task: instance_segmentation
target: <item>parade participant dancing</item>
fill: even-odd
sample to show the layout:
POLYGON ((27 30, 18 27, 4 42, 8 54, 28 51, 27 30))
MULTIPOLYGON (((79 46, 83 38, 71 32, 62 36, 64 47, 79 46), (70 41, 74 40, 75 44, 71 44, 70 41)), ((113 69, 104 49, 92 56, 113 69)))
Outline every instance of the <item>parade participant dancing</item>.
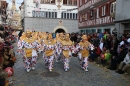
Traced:
POLYGON ((18 52, 21 52, 22 56, 23 54, 23 59, 26 71, 29 72, 30 72, 31 68, 33 71, 35 68, 37 58, 37 54, 36 50, 37 46, 37 43, 33 37, 32 39, 32 32, 28 30, 25 32, 26 37, 25 37, 20 40, 19 39, 18 46, 18 52))
POLYGON ((44 40, 43 48, 44 46, 43 50, 44 48, 44 53, 43 57, 45 62, 45 65, 49 70, 51 72, 53 68, 54 58, 56 51, 55 53, 56 43, 56 39, 55 41, 52 37, 52 34, 48 34, 48 36, 46 40, 44 40))
POLYGON ((56 62, 57 62, 61 59, 62 53, 62 46, 61 42, 62 42, 64 37, 63 33, 58 34, 57 32, 56 36, 55 41, 56 39, 56 44, 57 48, 56 49, 56 53, 55 58, 56 56, 56 62))
POLYGON ((89 53, 89 49, 93 50, 94 48, 94 46, 88 41, 87 40, 87 36, 85 35, 82 36, 82 41, 79 43, 78 43, 76 47, 78 51, 78 55, 80 62, 81 67, 86 71, 88 71, 88 59, 89 53))
POLYGON ((66 34, 65 40, 64 40, 61 42, 62 46, 62 50, 64 58, 63 59, 64 63, 64 67, 65 71, 68 71, 69 67, 69 65, 70 59, 72 55, 71 50, 72 52, 73 42, 70 40, 69 35, 70 34, 66 34))

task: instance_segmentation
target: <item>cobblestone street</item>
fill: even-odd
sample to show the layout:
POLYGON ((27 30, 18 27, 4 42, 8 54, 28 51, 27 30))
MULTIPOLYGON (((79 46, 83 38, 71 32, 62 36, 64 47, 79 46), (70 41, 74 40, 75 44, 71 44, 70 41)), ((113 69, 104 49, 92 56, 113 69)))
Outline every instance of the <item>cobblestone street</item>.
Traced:
MULTIPOLYGON (((103 68, 102 66, 98 66, 97 64, 93 63, 89 63, 89 72, 86 72, 81 69, 79 65, 78 59, 75 57, 72 58, 70 64, 70 70, 67 72, 66 73, 63 69, 63 65, 62 61, 61 61, 57 63, 55 61, 54 65, 54 69, 53 72, 48 72, 48 71, 44 65, 43 59, 41 54, 39 58, 37 63, 36 68, 34 71, 30 71, 28 74, 24 69, 22 59, 20 55, 16 53, 17 61, 14 67, 15 74, 14 74, 13 78, 14 82, 14 86, 129 86, 130 84, 130 75, 120 75, 116 73, 114 72, 116 71, 110 71, 105 68, 107 67, 103 68)), ((17 48, 18 47, 15 47, 15 51, 17 48)))

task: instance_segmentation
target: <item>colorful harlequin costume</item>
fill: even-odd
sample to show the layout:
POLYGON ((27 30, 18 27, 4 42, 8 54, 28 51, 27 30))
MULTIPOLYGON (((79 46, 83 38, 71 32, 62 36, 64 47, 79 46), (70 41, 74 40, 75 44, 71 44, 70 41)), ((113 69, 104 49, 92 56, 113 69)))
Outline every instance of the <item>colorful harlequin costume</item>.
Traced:
POLYGON ((93 50, 94 48, 94 46, 88 41, 87 40, 87 36, 85 35, 82 36, 82 41, 79 43, 78 43, 76 47, 78 52, 78 56, 80 61, 81 67, 86 71, 88 71, 88 59, 89 53, 89 49, 93 50))
POLYGON ((55 52, 56 44, 56 39, 55 41, 52 37, 52 34, 48 34, 48 36, 46 40, 44 40, 43 49, 44 49, 44 53, 43 57, 45 62, 45 66, 50 70, 48 71, 52 71, 53 67, 54 59, 56 51, 55 52))
POLYGON ((63 39, 61 38, 65 38, 64 37, 63 33, 59 33, 61 34, 56 34, 56 39, 55 37, 56 42, 56 46, 57 46, 56 51, 56 55, 55 58, 56 56, 56 61, 57 63, 59 59, 60 61, 62 54, 62 44, 61 43, 63 39))
POLYGON ((37 57, 37 52, 36 51, 38 47, 36 46, 38 45, 34 38, 32 37, 30 36, 32 36, 32 32, 28 30, 24 33, 26 34, 23 34, 23 35, 18 42, 18 51, 23 55, 23 59, 26 71, 28 72, 32 69, 33 71, 35 68, 37 57))
POLYGON ((64 58, 63 57, 64 63, 64 67, 65 71, 68 71, 69 67, 69 65, 70 59, 72 55, 72 51, 73 43, 70 39, 69 36, 69 34, 66 34, 65 38, 62 42, 61 40, 62 47, 62 51, 64 58))

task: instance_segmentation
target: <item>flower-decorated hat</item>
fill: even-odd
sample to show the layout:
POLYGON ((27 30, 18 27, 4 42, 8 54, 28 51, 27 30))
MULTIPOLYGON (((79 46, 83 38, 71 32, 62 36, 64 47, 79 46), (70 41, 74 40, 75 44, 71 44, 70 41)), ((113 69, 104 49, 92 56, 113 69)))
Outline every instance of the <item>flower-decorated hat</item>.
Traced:
POLYGON ((53 38, 51 33, 49 34, 48 35, 48 40, 53 38))
POLYGON ((83 39, 81 40, 86 39, 87 39, 87 36, 85 35, 84 34, 81 38, 83 39))
POLYGON ((66 39, 69 39, 70 36, 68 35, 70 34, 66 34, 66 39))
POLYGON ((32 33, 29 29, 28 31, 27 29, 26 34, 32 34, 32 33))

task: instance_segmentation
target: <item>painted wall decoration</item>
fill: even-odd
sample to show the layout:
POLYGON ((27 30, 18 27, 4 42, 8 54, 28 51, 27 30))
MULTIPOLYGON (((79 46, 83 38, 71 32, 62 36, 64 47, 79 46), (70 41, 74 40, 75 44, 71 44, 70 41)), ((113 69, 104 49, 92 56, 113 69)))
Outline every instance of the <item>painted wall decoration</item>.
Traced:
POLYGON ((40 1, 42 0, 35 0, 35 5, 36 3, 35 7, 36 6, 34 10, 37 11, 41 10, 40 9, 40 1))

